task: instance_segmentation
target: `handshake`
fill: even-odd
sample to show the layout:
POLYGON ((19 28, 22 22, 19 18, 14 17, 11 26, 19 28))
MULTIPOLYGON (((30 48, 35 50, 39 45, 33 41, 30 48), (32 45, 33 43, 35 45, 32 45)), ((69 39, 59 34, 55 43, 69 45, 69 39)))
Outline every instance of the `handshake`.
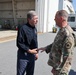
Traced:
POLYGON ((40 47, 42 48, 38 48, 37 51, 40 51, 40 49, 42 53, 43 52, 47 49, 44 47, 40 47))
POLYGON ((44 52, 46 48, 44 47, 40 47, 42 48, 30 49, 29 48, 28 53, 35 54, 37 54, 41 49, 41 52, 44 52))

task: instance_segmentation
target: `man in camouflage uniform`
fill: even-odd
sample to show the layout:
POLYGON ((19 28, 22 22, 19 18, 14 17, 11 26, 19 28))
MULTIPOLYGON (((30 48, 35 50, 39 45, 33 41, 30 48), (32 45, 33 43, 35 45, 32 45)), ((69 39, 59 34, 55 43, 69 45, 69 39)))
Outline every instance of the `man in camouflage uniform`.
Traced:
POLYGON ((72 58, 73 53, 73 49, 75 45, 75 40, 74 42, 75 38, 75 35, 73 31, 69 25, 68 25, 67 21, 68 17, 68 13, 64 10, 61 10, 57 11, 57 12, 55 16, 55 19, 56 25, 60 28, 57 34, 53 43, 45 47, 41 48, 39 48, 39 50, 46 51, 46 53, 49 53, 49 57, 48 64, 49 65, 53 67, 52 71, 53 75, 68 75, 71 68, 72 58))

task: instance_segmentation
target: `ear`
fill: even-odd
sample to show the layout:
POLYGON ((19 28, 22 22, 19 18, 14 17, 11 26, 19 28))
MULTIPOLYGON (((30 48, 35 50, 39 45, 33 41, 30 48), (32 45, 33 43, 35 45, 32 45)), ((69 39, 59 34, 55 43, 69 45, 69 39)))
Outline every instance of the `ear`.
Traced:
POLYGON ((30 21, 32 19, 28 18, 27 17, 27 21, 30 21))
POLYGON ((61 16, 61 20, 64 21, 64 17, 61 16))
POLYGON ((29 20, 29 18, 26 19, 29 20))
POLYGON ((63 20, 63 17, 61 15, 60 19, 63 20))

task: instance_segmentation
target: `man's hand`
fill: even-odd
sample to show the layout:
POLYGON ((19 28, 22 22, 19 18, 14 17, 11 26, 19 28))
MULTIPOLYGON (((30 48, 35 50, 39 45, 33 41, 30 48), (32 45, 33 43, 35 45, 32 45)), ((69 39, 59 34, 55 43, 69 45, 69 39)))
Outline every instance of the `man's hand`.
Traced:
POLYGON ((39 53, 35 54, 35 60, 39 59, 38 58, 38 54, 39 53))
POLYGON ((34 54, 37 54, 38 53, 37 49, 30 49, 29 48, 28 53, 34 54))

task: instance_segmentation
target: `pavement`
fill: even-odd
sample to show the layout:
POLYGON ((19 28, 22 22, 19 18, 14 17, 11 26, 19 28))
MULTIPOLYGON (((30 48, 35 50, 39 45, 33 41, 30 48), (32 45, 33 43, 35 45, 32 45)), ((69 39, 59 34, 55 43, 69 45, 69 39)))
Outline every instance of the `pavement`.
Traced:
POLYGON ((10 41, 16 39, 17 34, 17 30, 1 30, 0 28, 0 43, 7 42, 5 41, 10 41))
MULTIPOLYGON (((17 30, 6 30, 0 29, 0 43, 7 42, 8 41, 15 40, 17 36, 17 30)), ((37 33, 42 34, 40 32, 37 33)))
MULTIPOLYGON (((17 30, 6 30, 0 29, 0 43, 7 42, 8 41, 15 40, 17 36, 17 30)), ((38 34, 42 34, 40 33, 38 32, 38 34)), ((76 32, 75 33, 76 35, 76 32)))
MULTIPOLYGON (((16 75, 16 63, 17 57, 16 59, 17 55, 17 52, 16 41, 14 41, 8 42, 5 41, 10 41, 9 40, 9 37, 11 41, 12 40, 16 38, 17 32, 18 31, 12 30, 0 30, 0 44, 1 42, 0 47, 0 61, 1 59, 0 64, 0 75, 16 75), (8 40, 6 39, 8 38, 8 40), (5 43, 2 42, 6 42, 5 43), (3 38, 3 41, 2 40, 3 38)), ((44 53, 39 52, 39 58, 36 62, 35 69, 35 75, 50 75, 48 74, 52 75, 51 70, 53 68, 47 65, 48 57, 49 55, 44 52, 44 53)), ((44 47, 48 45, 53 42, 54 39, 56 35, 56 33, 54 33, 48 32, 50 33, 38 34, 38 44, 39 48, 42 47, 44 47)), ((76 65, 75 67, 76 61, 76 47, 74 50, 74 54, 73 58, 74 56, 73 60, 72 67, 69 75, 76 75, 76 65)), ((76 35, 76 32, 75 33, 76 35)))

